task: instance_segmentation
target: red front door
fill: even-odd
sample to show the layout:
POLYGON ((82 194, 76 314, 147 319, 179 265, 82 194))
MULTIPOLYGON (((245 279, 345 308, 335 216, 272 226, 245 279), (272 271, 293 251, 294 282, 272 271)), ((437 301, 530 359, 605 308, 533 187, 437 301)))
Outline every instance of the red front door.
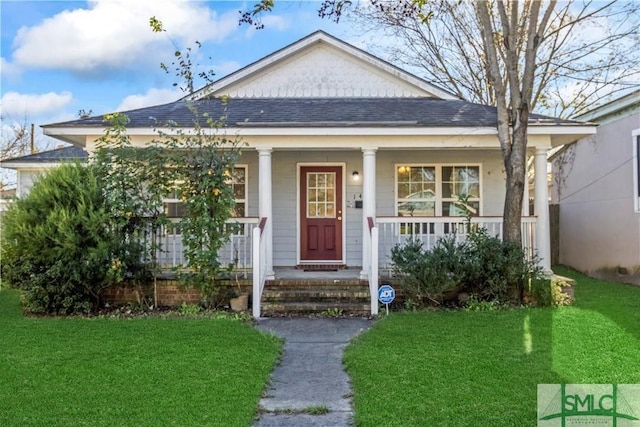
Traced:
POLYGON ((307 166, 300 169, 300 199, 301 225, 300 236, 301 262, 318 261, 326 261, 331 262, 342 261, 342 219, 343 215, 342 198, 342 166, 307 166))

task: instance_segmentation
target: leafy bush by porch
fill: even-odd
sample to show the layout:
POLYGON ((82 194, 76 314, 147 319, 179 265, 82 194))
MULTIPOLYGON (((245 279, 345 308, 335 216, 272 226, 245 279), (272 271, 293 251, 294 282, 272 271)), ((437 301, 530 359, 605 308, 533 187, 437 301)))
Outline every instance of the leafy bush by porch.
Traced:
POLYGON ((449 298, 454 298, 462 293, 481 301, 495 301, 502 303, 521 300, 528 279, 540 279, 541 271, 534 261, 528 261, 521 247, 517 243, 503 241, 496 237, 490 236, 484 228, 470 233, 465 241, 458 242, 455 235, 450 235, 438 240, 433 248, 428 251, 419 239, 411 239, 404 245, 397 245, 393 248, 391 256, 395 273, 410 305, 441 304, 448 294, 449 298))
POLYGON ((36 182, 28 195, 17 200, 10 208, 3 219, 2 264, 3 279, 22 290, 26 310, 36 313, 60 314, 87 313, 98 307, 103 289, 123 280, 125 272, 142 270, 138 245, 130 240, 123 239, 118 229, 112 226, 112 218, 106 206, 102 191, 103 186, 93 167, 77 164, 68 164, 55 169, 44 175, 36 182))

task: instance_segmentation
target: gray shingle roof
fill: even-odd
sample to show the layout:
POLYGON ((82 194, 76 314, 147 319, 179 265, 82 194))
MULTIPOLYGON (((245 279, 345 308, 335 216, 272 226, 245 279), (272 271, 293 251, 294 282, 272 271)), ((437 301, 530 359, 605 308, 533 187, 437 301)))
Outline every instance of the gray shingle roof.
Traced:
POLYGON ((31 163, 35 164, 48 163, 58 163, 66 161, 79 160, 86 160, 88 156, 86 151, 81 148, 74 146, 69 146, 27 155, 2 161, 2 166, 9 166, 13 163, 31 163))
MULTIPOLYGON (((496 108, 459 100, 445 100, 433 98, 248 98, 228 99, 226 103, 219 98, 192 101, 201 114, 206 113, 217 120, 226 114, 227 126, 260 127, 474 127, 495 127, 497 119, 496 108)), ((180 100, 172 103, 123 112, 130 118, 129 128, 141 128, 164 125, 169 121, 173 121, 177 127, 193 127, 193 116, 188 107, 188 101, 180 100)), ((44 127, 104 127, 106 123, 101 115, 89 118, 42 126, 44 127)), ((582 123, 533 114, 529 117, 531 125, 573 125, 582 123)))

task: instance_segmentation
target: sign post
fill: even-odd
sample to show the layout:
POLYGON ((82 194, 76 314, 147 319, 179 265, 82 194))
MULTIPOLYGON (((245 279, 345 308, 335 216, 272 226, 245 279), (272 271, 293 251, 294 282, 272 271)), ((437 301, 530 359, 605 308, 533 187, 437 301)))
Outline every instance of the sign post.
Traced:
POLYGON ((386 313, 388 317, 389 311, 389 305, 395 298, 395 290, 389 285, 382 285, 378 290, 378 299, 380 303, 385 304, 386 308, 386 313))

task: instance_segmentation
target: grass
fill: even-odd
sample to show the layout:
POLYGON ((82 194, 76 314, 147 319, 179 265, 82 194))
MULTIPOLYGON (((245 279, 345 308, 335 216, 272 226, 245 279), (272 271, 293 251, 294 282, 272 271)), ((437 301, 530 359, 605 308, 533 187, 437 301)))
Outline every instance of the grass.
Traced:
POLYGON ((181 426, 192 425, 249 426, 256 413, 260 396, 281 350, 281 342, 274 337, 263 334, 240 322, 227 319, 170 319, 156 318, 136 319, 24 318, 19 309, 19 294, 12 290, 1 290, 0 295, 0 425, 7 426, 181 426))
POLYGON ((357 426, 420 426, 431 425, 480 426, 536 426, 537 384, 582 383, 640 383, 640 287, 636 287, 590 279, 566 269, 558 269, 557 273, 577 279, 575 303, 571 307, 473 312, 468 311, 399 313, 384 318, 347 348, 344 358, 345 365, 352 379, 357 426))

